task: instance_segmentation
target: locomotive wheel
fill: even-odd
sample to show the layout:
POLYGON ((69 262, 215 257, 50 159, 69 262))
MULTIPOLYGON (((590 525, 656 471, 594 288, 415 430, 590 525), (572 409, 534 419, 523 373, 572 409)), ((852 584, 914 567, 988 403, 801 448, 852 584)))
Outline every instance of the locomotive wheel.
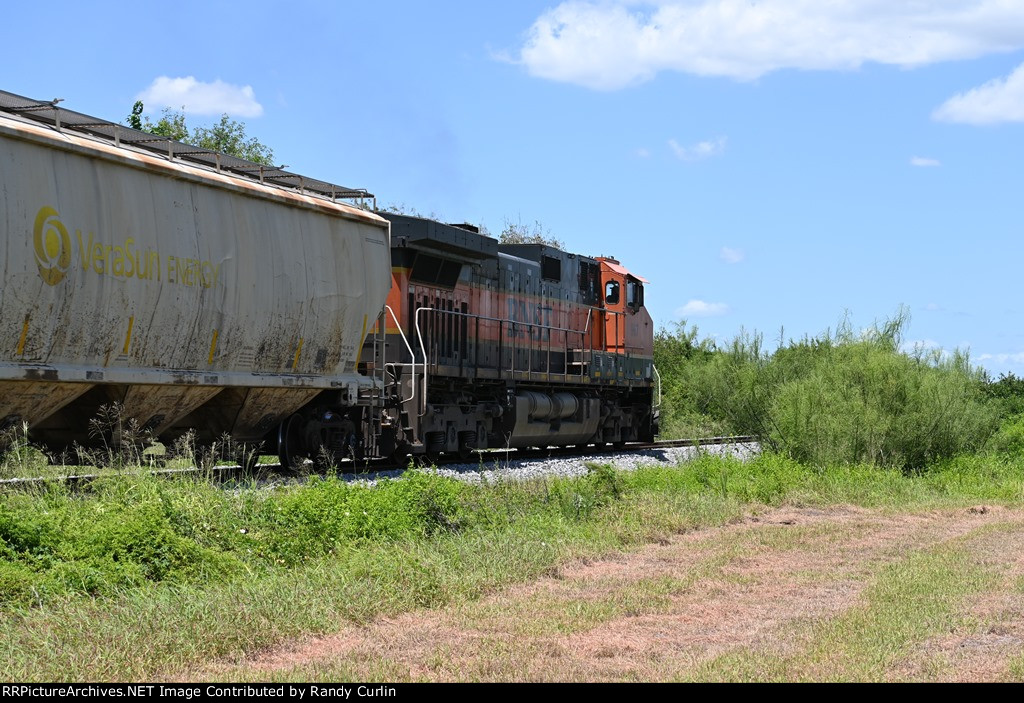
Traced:
POLYGON ((464 462, 470 459, 476 446, 477 433, 470 431, 468 432, 460 432, 458 436, 458 456, 460 460, 464 462))
POLYGON ((425 450, 422 456, 424 462, 427 467, 436 466, 443 456, 446 448, 446 433, 443 431, 432 431, 425 434, 425 450))
POLYGON ((303 464, 307 456, 302 434, 303 419, 298 415, 294 414, 281 423, 278 434, 278 456, 283 471, 291 470, 303 464))

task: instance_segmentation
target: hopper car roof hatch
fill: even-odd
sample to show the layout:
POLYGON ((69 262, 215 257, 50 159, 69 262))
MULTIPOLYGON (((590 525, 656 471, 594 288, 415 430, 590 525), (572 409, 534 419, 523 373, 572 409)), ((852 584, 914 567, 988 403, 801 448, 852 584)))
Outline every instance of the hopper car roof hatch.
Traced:
POLYGON ((254 180, 261 183, 318 195, 332 200, 372 200, 375 196, 363 189, 349 188, 288 172, 279 167, 262 165, 215 151, 175 141, 167 137, 142 131, 56 106, 62 100, 39 101, 0 90, 0 110, 54 128, 59 132, 65 130, 102 138, 118 146, 127 145, 174 159, 178 159, 254 180))

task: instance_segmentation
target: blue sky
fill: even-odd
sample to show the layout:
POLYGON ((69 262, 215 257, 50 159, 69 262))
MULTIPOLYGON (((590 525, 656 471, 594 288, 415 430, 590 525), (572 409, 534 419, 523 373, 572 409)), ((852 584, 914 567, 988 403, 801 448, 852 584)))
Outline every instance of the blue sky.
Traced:
POLYGON ((612 255, 651 281, 645 301, 660 325, 685 318, 706 334, 728 339, 742 328, 762 331, 769 342, 832 328, 847 310, 858 326, 885 319, 905 305, 912 316, 907 342, 970 350, 973 360, 990 371, 1024 373, 1021 211, 1024 155, 1024 2, 985 0, 906 2, 836 0, 643 2, 409 2, 22 3, 5 7, 7 59, 0 68, 0 89, 39 99, 64 98, 66 108, 121 121, 140 96, 154 118, 164 105, 186 109, 190 126, 210 124, 225 110, 246 125, 292 171, 374 192, 380 205, 398 204, 454 222, 480 222, 496 235, 507 221, 542 226, 580 254, 612 255))

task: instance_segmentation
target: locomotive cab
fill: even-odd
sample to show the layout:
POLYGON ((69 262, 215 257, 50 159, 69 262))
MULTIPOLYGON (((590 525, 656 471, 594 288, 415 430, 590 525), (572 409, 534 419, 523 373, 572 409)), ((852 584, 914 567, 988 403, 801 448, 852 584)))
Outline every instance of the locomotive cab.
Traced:
POLYGON ((608 257, 598 257, 603 294, 603 307, 604 347, 609 353, 642 355, 653 356, 653 323, 644 306, 644 285, 647 281, 641 277, 631 273, 616 260, 608 257))

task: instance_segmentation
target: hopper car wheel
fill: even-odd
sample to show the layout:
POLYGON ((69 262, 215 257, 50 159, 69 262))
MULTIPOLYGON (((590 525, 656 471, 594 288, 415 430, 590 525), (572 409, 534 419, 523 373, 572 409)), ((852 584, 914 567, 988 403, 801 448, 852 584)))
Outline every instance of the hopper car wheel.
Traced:
POLYGON ((302 432, 304 421, 299 415, 295 414, 283 421, 279 427, 278 438, 278 455, 282 470, 287 471, 302 465, 307 457, 304 444, 302 432))

